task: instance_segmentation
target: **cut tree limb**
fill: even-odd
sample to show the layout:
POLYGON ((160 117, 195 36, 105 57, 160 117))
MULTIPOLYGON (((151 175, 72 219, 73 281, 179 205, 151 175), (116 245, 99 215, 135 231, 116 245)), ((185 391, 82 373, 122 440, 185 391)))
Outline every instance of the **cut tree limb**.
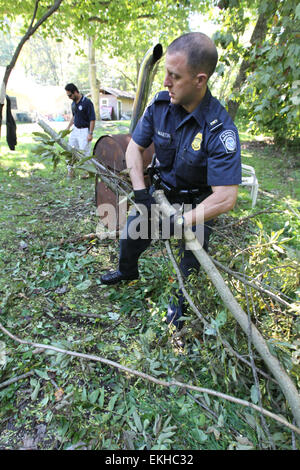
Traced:
MULTIPOLYGON (((248 317, 236 300, 212 261, 197 239, 194 233, 190 228, 186 228, 185 235, 186 248, 191 250, 213 283, 217 290, 225 305, 237 321, 247 336, 249 331, 249 326, 248 317)), ((294 383, 284 370, 276 357, 272 355, 265 340, 261 334, 253 324, 251 324, 252 341, 254 346, 277 381, 289 404, 298 427, 300 427, 300 396, 294 383)), ((160 207, 161 212, 166 216, 169 217, 176 212, 164 195, 163 191, 159 190, 154 192, 153 196, 160 207)))
POLYGON ((0 383, 0 389, 4 388, 18 381, 33 375, 35 373, 32 371, 30 371, 21 375, 8 380, 4 382, 0 383))
MULTIPOLYGON (((209 327, 209 322, 203 317, 185 288, 183 279, 178 266, 174 257, 169 241, 165 242, 169 257, 176 273, 179 284, 179 286, 183 293, 187 301, 191 308, 198 317, 205 327, 209 327)), ((236 356, 239 360, 251 367, 251 363, 239 354, 232 348, 228 342, 219 336, 220 340, 223 345, 231 354, 236 356)), ((267 374, 263 370, 257 369, 258 372, 268 379, 273 381, 277 383, 275 379, 267 374)), ((178 338, 181 335, 184 329, 177 333, 178 338)))
MULTIPOLYGON (((215 266, 213 262, 198 241, 191 229, 187 228, 185 231, 185 237, 187 248, 193 251, 194 255, 217 289, 225 305, 232 314, 242 328, 246 335, 248 335, 249 329, 248 317, 238 303, 215 266)), ((298 427, 300 429, 300 397, 296 387, 293 382, 284 370, 276 357, 271 354, 265 340, 256 327, 252 323, 251 327, 252 339, 254 346, 277 381, 289 404, 298 427)), ((156 191, 153 195, 160 208, 161 212, 168 217, 176 212, 170 204, 162 191, 156 191)), ((107 169, 94 159, 90 159, 98 167, 107 172, 107 176, 101 175, 101 179, 114 191, 121 188, 112 181, 112 177, 116 177, 112 172, 108 172, 107 169)), ((39 120, 38 124, 64 148, 68 150, 72 149, 63 138, 58 140, 59 136, 43 121, 39 120)), ((128 184, 126 188, 122 187, 122 191, 127 192, 128 184)))
POLYGON ((63 349, 53 346, 20 339, 11 333, 0 323, 0 329, 7 335, 15 341, 22 344, 27 344, 37 348, 48 350, 92 361, 100 362, 116 368, 124 372, 137 376, 161 386, 168 387, 172 387, 176 386, 185 389, 193 390, 201 393, 205 393, 243 406, 249 407, 275 420, 300 435, 300 428, 295 426, 282 417, 275 414, 250 402, 210 389, 200 387, 191 385, 174 380, 169 381, 158 379, 150 375, 127 367, 121 364, 102 357, 63 349))
MULTIPOLYGON (((99 177, 112 191, 116 192, 117 189, 128 197, 131 190, 130 186, 124 180, 124 179, 118 176, 109 170, 91 155, 91 158, 88 160, 95 166, 95 173, 97 173, 99 177)), ((64 149, 72 154, 72 156, 75 162, 79 162, 82 160, 83 156, 82 152, 81 152, 75 148, 70 146, 67 141, 63 138, 50 127, 46 122, 41 119, 38 119, 38 123, 44 130, 48 134, 52 137, 52 139, 64 149)))
MULTIPOLYGON (((293 308, 290 304, 278 296, 267 289, 264 289, 253 282, 248 281, 237 273, 235 273, 228 268, 224 266, 216 260, 212 261, 220 268, 229 274, 235 277, 245 284, 260 292, 268 295, 275 300, 288 308, 293 308)), ((72 153, 76 161, 80 161, 82 154, 68 144, 65 139, 61 138, 50 126, 41 119, 39 119, 38 123, 44 130, 47 133, 64 149, 72 153)), ((91 161, 94 165, 97 173, 99 177, 112 191, 116 192, 117 186, 115 182, 116 181, 111 179, 117 177, 113 172, 109 172, 99 161, 91 157, 91 161)), ((123 183, 122 187, 118 186, 118 189, 130 199, 129 194, 131 192, 131 188, 122 178, 118 177, 118 182, 123 183)), ((241 222, 243 219, 237 222, 241 222)), ((99 238, 97 234, 95 235, 99 238)))

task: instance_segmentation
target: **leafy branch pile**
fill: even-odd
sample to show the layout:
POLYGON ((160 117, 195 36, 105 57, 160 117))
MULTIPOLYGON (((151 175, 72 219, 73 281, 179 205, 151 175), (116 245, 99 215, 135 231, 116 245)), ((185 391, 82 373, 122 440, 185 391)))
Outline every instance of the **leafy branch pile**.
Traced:
MULTIPOLYGON (((118 243, 113 240, 100 241, 96 238, 74 241, 74 234, 93 233, 97 221, 90 198, 93 182, 76 179, 70 185, 65 179, 65 169, 59 164, 54 174, 49 163, 43 170, 29 172, 27 178, 18 176, 17 163, 8 162, 8 171, 2 162, 0 169, 1 207, 5 223, 0 226, 3 241, 1 268, 4 274, 0 281, 1 299, 1 323, 20 338, 88 355, 103 357, 161 380, 170 379, 227 394, 259 405, 294 422, 282 393, 255 351, 250 349, 247 339, 225 309, 218 295, 204 273, 190 280, 187 287, 208 325, 204 327, 189 308, 183 337, 175 339, 166 326, 164 319, 170 294, 180 285, 163 245, 159 242, 153 244, 141 261, 141 279, 116 288, 100 285, 100 274, 117 263, 118 243), (255 363, 258 381, 252 376, 251 355, 255 363)), ((299 435, 269 417, 264 420, 258 411, 210 395, 174 386, 166 388, 126 373, 121 373, 105 364, 17 343, 7 336, 1 335, 1 378, 0 382, 1 416, 0 448, 178 449, 287 449, 299 447, 299 435), (15 382, 4 384, 15 377, 15 382)), ((284 201, 284 197, 273 199, 261 192, 258 202, 256 215, 249 212, 249 196, 246 190, 241 190, 238 206, 233 214, 220 218, 215 226, 211 244, 212 257, 231 269, 224 276, 236 297, 266 338, 270 338, 269 344, 295 382, 299 383, 299 317, 295 309, 298 282, 296 252, 299 223, 297 203, 284 201), (264 290, 270 290, 292 307, 273 299, 266 292, 248 288, 234 275, 237 271, 251 283, 255 279, 264 290)), ((31 156, 32 167, 37 159, 31 156)))
POLYGON ((63 130, 57 133, 58 140, 53 139, 49 134, 40 132, 33 132, 34 139, 38 143, 33 147, 32 151, 34 155, 38 156, 41 161, 47 160, 52 162, 54 171, 56 170, 57 166, 60 162, 63 162, 70 166, 80 168, 78 169, 93 171, 91 172, 96 173, 96 169, 86 163, 91 157, 86 157, 84 153, 77 149, 76 148, 77 159, 73 150, 66 148, 62 148, 57 142, 62 141, 72 132, 69 130, 63 130), (78 157, 80 158, 80 162, 78 162, 78 157))

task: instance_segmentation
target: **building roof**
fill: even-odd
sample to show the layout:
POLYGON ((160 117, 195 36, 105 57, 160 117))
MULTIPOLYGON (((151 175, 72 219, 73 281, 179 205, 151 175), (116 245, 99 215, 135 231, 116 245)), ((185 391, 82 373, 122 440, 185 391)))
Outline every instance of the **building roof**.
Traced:
POLYGON ((99 91, 101 92, 103 91, 109 94, 111 94, 117 97, 121 97, 128 98, 134 100, 135 96, 133 93, 128 92, 124 91, 115 88, 109 87, 107 87, 103 86, 105 87, 101 87, 99 91))

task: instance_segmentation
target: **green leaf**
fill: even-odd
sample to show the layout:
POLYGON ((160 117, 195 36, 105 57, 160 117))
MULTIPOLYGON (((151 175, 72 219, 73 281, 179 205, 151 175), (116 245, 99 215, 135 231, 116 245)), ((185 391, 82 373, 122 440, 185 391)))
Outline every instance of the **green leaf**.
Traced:
POLYGON ((89 394, 89 399, 90 403, 95 404, 98 398, 100 391, 99 389, 98 389, 94 391, 89 394))
POLYGON ((33 135, 37 137, 41 137, 40 138, 49 140, 49 135, 45 133, 39 132, 32 132, 33 135))
POLYGON ((163 432, 159 435, 159 439, 157 439, 161 442, 165 441, 171 437, 176 433, 171 431, 169 432, 163 432))
POLYGON ((206 402, 208 405, 209 407, 210 405, 210 399, 208 394, 206 393, 204 393, 204 397, 206 402))
POLYGON ((147 419, 145 419, 143 423, 143 428, 145 432, 148 427, 150 423, 151 422, 147 419))
POLYGON ((227 320, 227 315, 225 310, 223 310, 217 315, 216 320, 215 319, 217 325, 219 328, 225 325, 225 324, 227 320))
POLYGON ((259 396, 257 388, 254 384, 251 388, 251 401, 255 404, 257 404, 259 400, 259 396))
POLYGON ((168 447, 165 446, 160 444, 156 444, 158 445, 153 445, 155 446, 151 447, 151 450, 168 450, 168 447))
POLYGON ((215 336, 217 333, 216 329, 212 327, 206 327, 205 330, 205 334, 211 336, 211 335, 215 336))
POLYGON ((43 379, 47 380, 51 380, 50 379, 46 371, 39 370, 35 369, 35 373, 40 377, 43 379))
POLYGON ((105 390, 103 386, 100 391, 100 396, 98 402, 100 407, 103 408, 105 394, 105 390))
POLYGON ((87 401, 87 392, 85 387, 84 387, 81 395, 81 399, 83 402, 87 401))
POLYGON ((230 368, 229 366, 232 377, 235 382, 237 381, 236 370, 235 366, 230 366, 230 368))
POLYGON ((58 133, 59 137, 64 138, 71 133, 71 130, 66 130, 68 129, 64 130, 63 130, 58 133))
POLYGON ((42 400, 40 403, 40 404, 42 407, 47 405, 49 401, 50 398, 49 395, 46 395, 42 400))
POLYGON ((137 428, 140 433, 141 431, 142 433, 143 429, 142 423, 139 416, 136 411, 136 409, 134 409, 132 414, 133 416, 134 421, 137 428))
POLYGON ((189 413, 190 412, 190 408, 189 406, 184 404, 181 408, 178 413, 178 416, 183 416, 189 413))
POLYGON ((113 411, 115 404, 118 398, 118 395, 117 394, 113 396, 110 400, 108 404, 107 410, 108 409, 109 411, 113 411))
POLYGON ((204 443, 208 438, 208 437, 202 430, 198 429, 193 429, 191 433, 195 439, 199 442, 204 443))
POLYGON ((75 286, 77 290, 82 290, 80 291, 86 290, 91 286, 92 282, 89 280, 87 280, 75 286))
POLYGON ((6 346, 4 342, 2 341, 0 341, 0 367, 5 367, 6 363, 6 346))
POLYGON ((90 173, 97 174, 98 172, 94 165, 85 163, 87 164, 81 165, 81 164, 77 166, 78 165, 74 165, 75 168, 78 169, 89 172, 90 173))
POLYGON ((31 400, 34 401, 36 400, 41 387, 40 382, 38 381, 31 395, 31 400))

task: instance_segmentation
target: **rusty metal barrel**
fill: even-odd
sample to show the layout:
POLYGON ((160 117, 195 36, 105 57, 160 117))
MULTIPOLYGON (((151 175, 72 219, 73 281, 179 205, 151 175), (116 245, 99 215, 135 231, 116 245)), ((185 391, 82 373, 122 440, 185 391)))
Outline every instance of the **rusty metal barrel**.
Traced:
MULTIPOLYGON (((94 147, 93 153, 95 158, 106 167, 118 175, 122 170, 126 169, 125 155, 128 144, 131 138, 131 134, 117 134, 115 135, 106 135, 99 138, 94 147)), ((96 174, 95 189, 95 202, 97 207, 101 204, 110 204, 117 208, 117 195, 102 182, 96 174)), ((154 147, 152 143, 145 151, 143 156, 144 170, 146 170, 152 159, 154 152, 154 147)), ((145 180, 147 187, 149 184, 148 176, 145 176, 145 180)))

